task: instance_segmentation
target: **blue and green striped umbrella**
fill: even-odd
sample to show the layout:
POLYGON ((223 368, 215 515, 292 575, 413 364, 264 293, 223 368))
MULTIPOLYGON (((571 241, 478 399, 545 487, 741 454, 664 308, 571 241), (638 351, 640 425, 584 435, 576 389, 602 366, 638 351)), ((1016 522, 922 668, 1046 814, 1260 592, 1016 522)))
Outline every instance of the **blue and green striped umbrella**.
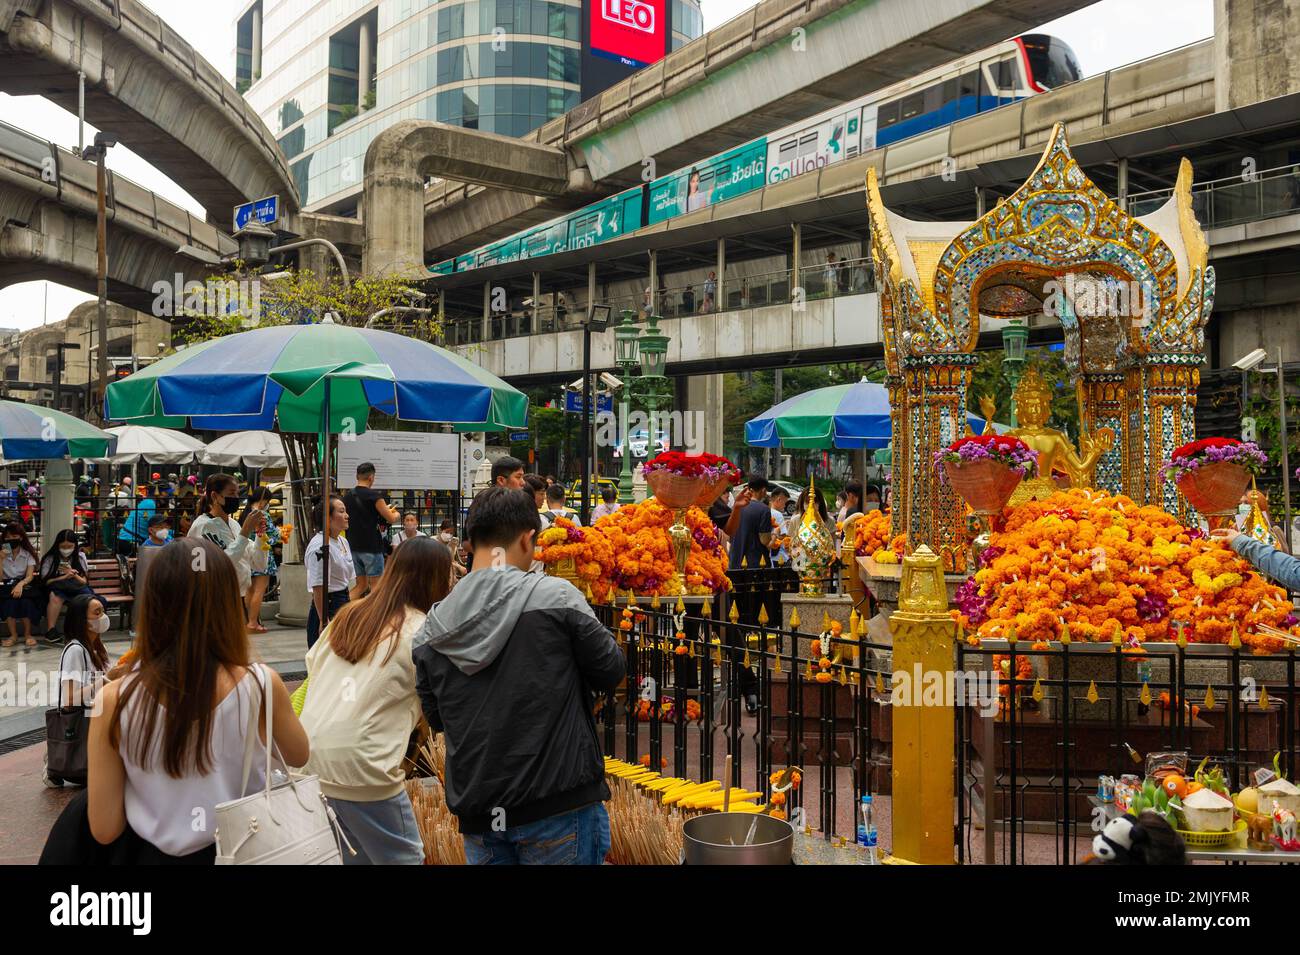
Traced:
POLYGON ((6 461, 35 460, 49 460, 86 457, 98 458, 116 453, 117 437, 65 413, 53 409, 11 401, 0 401, 0 458, 6 461))
POLYGON ((362 432, 371 407, 405 421, 450 423, 459 431, 485 431, 527 427, 527 396, 473 363, 435 345, 382 330, 340 325, 327 320, 322 323, 266 327, 198 343, 108 386, 104 410, 109 420, 164 427, 221 430, 274 430, 320 434, 328 400, 329 433, 362 432))
MULTIPOLYGON (((801 394, 784 401, 745 423, 745 440, 749 446, 818 449, 883 448, 890 443, 892 435, 888 391, 884 385, 863 380, 856 383, 825 387, 801 394)), ((967 415, 974 433, 980 433, 986 423, 979 416, 967 415)))

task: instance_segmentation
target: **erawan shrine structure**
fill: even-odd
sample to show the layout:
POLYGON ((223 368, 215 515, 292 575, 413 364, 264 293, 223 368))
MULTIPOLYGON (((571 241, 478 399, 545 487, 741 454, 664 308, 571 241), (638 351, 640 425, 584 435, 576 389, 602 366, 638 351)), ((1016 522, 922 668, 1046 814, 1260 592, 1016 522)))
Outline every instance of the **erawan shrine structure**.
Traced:
POLYGON ((1192 165, 1183 158, 1172 198, 1146 216, 1131 216, 1086 177, 1071 153, 1063 124, 1055 125, 1035 171, 1017 191, 975 222, 913 221, 885 208, 874 170, 867 174, 872 256, 878 278, 894 440, 893 472, 908 478, 896 482, 892 532, 907 535, 908 551, 926 543, 941 559, 947 573, 966 574, 970 564, 965 503, 931 465, 935 454, 966 432, 968 391, 981 324, 987 319, 1024 319, 1035 314, 1056 315, 1064 329, 1066 361, 1077 382, 1081 435, 1077 449, 1064 434, 1046 427, 1051 396, 1041 377, 1031 370, 1015 390, 1019 427, 1012 432, 1038 453, 1039 477, 1025 480, 1011 503, 1044 498, 1058 488, 1052 471, 1063 472, 1073 487, 1094 487, 1159 506, 1185 524, 1193 520, 1188 504, 1159 472, 1174 450, 1194 438, 1194 410, 1207 321, 1214 298, 1214 269, 1207 265, 1207 242, 1191 208, 1192 165))

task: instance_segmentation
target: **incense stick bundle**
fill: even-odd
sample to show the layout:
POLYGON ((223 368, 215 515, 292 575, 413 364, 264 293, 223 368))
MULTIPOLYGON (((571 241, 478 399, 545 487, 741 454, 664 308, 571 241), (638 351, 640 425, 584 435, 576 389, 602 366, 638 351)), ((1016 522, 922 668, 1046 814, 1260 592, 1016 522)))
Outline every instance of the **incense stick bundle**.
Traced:
POLYGON ((440 783, 430 779, 410 779, 405 783, 407 794, 411 800, 418 827, 422 838, 426 865, 466 865, 463 840, 459 830, 457 821, 446 805, 444 792, 440 783))

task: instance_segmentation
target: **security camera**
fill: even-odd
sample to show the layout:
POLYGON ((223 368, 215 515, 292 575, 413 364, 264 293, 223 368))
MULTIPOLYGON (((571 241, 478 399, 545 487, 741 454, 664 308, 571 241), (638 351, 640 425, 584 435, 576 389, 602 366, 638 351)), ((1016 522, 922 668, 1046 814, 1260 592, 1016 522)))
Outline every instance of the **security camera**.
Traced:
POLYGON ((1253 370, 1265 360, 1268 356, 1264 348, 1257 348, 1246 355, 1234 362, 1234 367, 1241 371, 1246 372, 1253 370))

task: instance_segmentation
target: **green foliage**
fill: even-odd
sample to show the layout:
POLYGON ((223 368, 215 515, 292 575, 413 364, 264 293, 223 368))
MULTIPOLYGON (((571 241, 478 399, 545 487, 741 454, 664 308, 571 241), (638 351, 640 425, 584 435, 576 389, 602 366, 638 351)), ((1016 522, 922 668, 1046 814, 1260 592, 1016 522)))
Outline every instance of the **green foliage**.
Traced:
MULTIPOLYGON (((1031 366, 1036 367, 1053 392, 1052 413, 1049 425, 1065 432, 1073 439, 1077 439, 1080 426, 1079 411, 1075 380, 1065 363, 1063 353, 1042 348, 1028 349, 1026 371, 1031 366)), ((980 416, 979 396, 990 394, 994 396, 997 404, 996 422, 1009 423, 1012 396, 1010 382, 1005 374, 1002 351, 988 350, 979 353, 979 362, 973 371, 968 394, 968 411, 980 416)))
MULTIPOLYGON (((397 278, 362 276, 345 287, 340 277, 332 274, 323 276, 311 271, 292 270, 280 273, 270 281, 244 271, 237 265, 236 271, 223 275, 209 276, 202 286, 186 293, 180 305, 176 330, 178 339, 186 343, 194 343, 260 327, 317 321, 325 315, 331 315, 336 323, 357 326, 364 325, 376 312, 405 301, 406 284, 397 278)), ((424 340, 435 341, 441 336, 441 326, 433 316, 406 325, 405 330, 424 340)), ((382 327, 392 328, 393 324, 381 318, 382 327)))

